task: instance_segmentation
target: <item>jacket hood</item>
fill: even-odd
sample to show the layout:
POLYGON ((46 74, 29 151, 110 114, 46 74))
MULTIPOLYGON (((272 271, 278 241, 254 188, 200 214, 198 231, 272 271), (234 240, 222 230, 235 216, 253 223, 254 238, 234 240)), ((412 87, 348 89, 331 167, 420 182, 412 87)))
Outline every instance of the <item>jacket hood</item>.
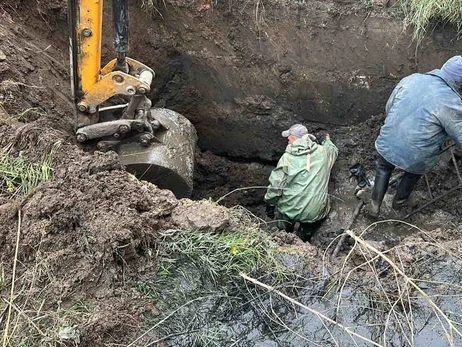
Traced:
POLYGON ((294 155, 299 156, 313 153, 317 148, 318 144, 312 140, 315 138, 313 135, 307 134, 287 146, 285 152, 294 155))
POLYGON ((448 86, 459 95, 460 95, 459 88, 461 87, 460 83, 462 83, 460 81, 456 81, 451 75, 440 69, 436 69, 427 73, 427 74, 439 77, 439 78, 443 79, 448 86))

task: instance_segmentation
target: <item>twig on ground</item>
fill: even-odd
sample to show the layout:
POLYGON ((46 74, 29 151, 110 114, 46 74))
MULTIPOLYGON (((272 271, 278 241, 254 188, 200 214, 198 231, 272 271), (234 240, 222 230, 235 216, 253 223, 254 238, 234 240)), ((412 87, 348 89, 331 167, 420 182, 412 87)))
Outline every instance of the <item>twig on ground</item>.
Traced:
POLYGON ((6 324, 5 325, 5 329, 3 337, 3 342, 2 347, 6 347, 8 344, 8 333, 11 317, 12 310, 13 308, 14 292, 16 273, 16 268, 18 260, 19 246, 20 237, 21 231, 21 210, 18 210, 18 224, 16 242, 13 266, 10 295, 8 305, 9 305, 6 324))
POLYGON ((37 55, 39 53, 42 53, 46 51, 52 47, 53 46, 49 45, 44 49, 36 51, 37 55))
POLYGON ((351 220, 344 230, 345 230, 344 234, 343 234, 338 243, 332 254, 332 257, 336 257, 338 254, 347 236, 348 236, 346 232, 348 230, 350 230, 361 210, 365 202, 361 199, 358 203, 353 213, 351 220))
POLYGON ((402 219, 403 221, 407 219, 413 215, 419 212, 425 208, 439 200, 452 193, 462 188, 462 184, 459 184, 448 191, 444 193, 437 197, 436 197, 420 207, 413 211, 408 214, 402 219))
POLYGON ((302 308, 303 308, 317 316, 317 317, 327 321, 332 324, 338 327, 346 332, 350 335, 360 338, 360 339, 369 343, 375 346, 379 346, 383 347, 384 346, 371 340, 353 331, 347 327, 335 321, 321 313, 301 303, 279 291, 274 289, 274 288, 246 275, 246 274, 241 273, 240 276, 249 281, 257 285, 266 289, 271 292, 275 293, 294 304, 302 308))
POLYGON ((430 199, 433 199, 434 198, 433 195, 430 185, 428 178, 428 175, 426 174, 424 174, 424 177, 427 188, 428 194, 429 192, 430 199))
POLYGON ((451 332, 447 332, 444 324, 441 324, 443 329, 445 330, 448 341, 453 346, 453 336, 452 332, 455 332, 458 336, 462 337, 462 333, 455 327, 453 322, 429 296, 409 277, 389 258, 383 253, 368 243, 364 240, 357 236, 351 231, 346 231, 356 242, 372 251, 377 254, 381 257, 399 274, 405 279, 405 283, 409 283, 429 304, 433 310, 437 313, 437 319, 443 318, 449 327, 451 332))

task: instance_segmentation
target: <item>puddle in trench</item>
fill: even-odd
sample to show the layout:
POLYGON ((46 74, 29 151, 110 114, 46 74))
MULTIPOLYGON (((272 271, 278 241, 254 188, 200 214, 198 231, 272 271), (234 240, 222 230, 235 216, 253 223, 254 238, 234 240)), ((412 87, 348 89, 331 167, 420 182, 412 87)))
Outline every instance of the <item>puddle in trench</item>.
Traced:
MULTIPOLYGON (((224 285, 213 283, 195 263, 188 259, 180 258, 175 267, 153 279, 152 285, 156 293, 156 305, 164 314, 158 317, 149 317, 152 325, 157 324, 158 340, 153 346, 162 342, 165 346, 294 346, 371 346, 364 338, 388 346, 449 346, 443 327, 449 329, 446 322, 440 323, 427 301, 413 289, 405 290, 402 278, 396 284, 381 275, 381 284, 372 277, 365 276, 350 279, 343 288, 339 299, 339 284, 332 280, 336 277, 321 269, 316 274, 306 272, 307 260, 301 255, 294 253, 285 253, 278 257, 278 261, 296 274, 286 279, 275 288, 305 305, 349 328, 353 332, 362 336, 363 340, 349 334, 342 329, 291 303, 276 293, 257 286, 238 277, 224 285)), ((462 260, 436 255, 429 257, 421 250, 420 274, 414 274, 435 282, 416 282, 445 313, 457 328, 462 323, 460 288, 462 284, 462 260), (451 287, 441 283, 450 283, 451 287)), ((250 275, 265 283, 271 284, 275 279, 268 273, 256 273, 250 275)), ((462 344, 460 337, 453 333, 454 345, 462 344)))

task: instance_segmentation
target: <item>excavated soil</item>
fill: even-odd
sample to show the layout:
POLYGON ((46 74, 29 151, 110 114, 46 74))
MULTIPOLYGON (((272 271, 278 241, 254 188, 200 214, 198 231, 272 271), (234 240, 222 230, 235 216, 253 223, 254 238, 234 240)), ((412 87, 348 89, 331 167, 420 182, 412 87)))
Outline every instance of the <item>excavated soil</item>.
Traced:
MULTIPOLYGON (((368 15, 356 2, 268 3, 259 11, 249 5, 215 2, 210 10, 201 11, 197 3, 184 3, 180 1, 161 5, 154 20, 140 10, 140 2, 132 2, 132 56, 157 69, 156 87, 150 96, 161 106, 173 109, 188 117, 198 129, 199 141, 196 162, 194 199, 211 199, 229 207, 241 204, 259 217, 261 229, 273 232, 273 222, 265 218, 262 200, 268 176, 286 145, 279 132, 295 121, 307 122, 311 132, 321 139, 328 132, 341 151, 333 171, 330 187, 333 209, 310 245, 305 245, 292 235, 274 233, 273 240, 308 259, 295 265, 320 278, 325 269, 319 263, 324 251, 349 220, 357 200, 353 195, 355 184, 349 179, 348 165, 359 162, 366 167, 369 177, 373 178, 374 140, 383 121, 381 110, 390 90, 399 78, 413 71, 433 68, 459 48, 450 30, 438 28, 422 44, 417 62, 414 47, 394 10, 381 5, 368 15), (255 10, 260 21, 255 24, 255 10)), ((34 318, 36 329, 25 332, 44 345, 112 346, 129 344, 149 328, 145 316, 159 315, 153 302, 133 289, 134 283, 158 270, 156 242, 158 232, 173 228, 199 229, 212 226, 217 231, 240 228, 224 218, 227 209, 211 204, 194 205, 191 201, 178 201, 171 192, 138 180, 123 170, 115 154, 85 151, 74 140, 66 30, 66 1, 38 1, 0 2, 0 148, 10 147, 10 156, 23 155, 29 162, 38 163, 53 150, 53 177, 22 198, 10 199, 7 187, 1 187, 0 215, 1 269, 4 277, 1 289, 0 323, 5 322, 17 237, 19 232, 15 304, 18 310, 27 309, 26 315, 34 318)), ((379 247, 392 247, 408 241, 401 254, 410 254, 402 263, 418 275, 438 276, 428 262, 437 259, 442 269, 447 255, 436 247, 426 249, 425 242, 437 242, 454 256, 460 253, 459 223, 462 212, 457 197, 449 196, 409 220, 424 232, 408 225, 380 224, 370 228, 364 237, 379 247)), ((457 184, 457 177, 446 154, 429 178, 432 191, 436 196, 457 184)), ((400 219, 405 213, 391 210, 392 189, 385 199, 383 218, 400 219)), ((112 57, 109 25, 105 30, 104 59, 112 57)), ((365 230, 372 222, 362 213, 354 226, 355 230, 365 230)), ((430 199, 422 181, 415 192, 422 201, 430 199)), ((157 337, 155 330, 137 341, 140 345, 157 337)), ((446 281, 460 282, 458 275, 446 270, 446 281)), ((260 321, 250 330, 242 329, 249 334, 265 329, 260 321)), ((419 335, 423 344, 433 339, 431 332, 425 331, 428 336, 419 335)), ((393 272, 383 275, 384 283, 393 283, 393 272)), ((353 244, 350 240, 342 251, 344 256, 353 244)), ((332 261, 333 273, 343 264, 332 261)), ((262 345, 274 345, 274 341, 262 339, 262 345)), ((352 258, 359 263, 362 258, 356 252, 352 258)), ((305 341, 294 339, 291 345, 300 345, 305 341)), ((244 326, 246 322, 236 316, 236 322, 244 326)), ((294 320, 305 320, 304 316, 295 315, 294 320)), ((462 157, 456 150, 457 161, 462 157)))

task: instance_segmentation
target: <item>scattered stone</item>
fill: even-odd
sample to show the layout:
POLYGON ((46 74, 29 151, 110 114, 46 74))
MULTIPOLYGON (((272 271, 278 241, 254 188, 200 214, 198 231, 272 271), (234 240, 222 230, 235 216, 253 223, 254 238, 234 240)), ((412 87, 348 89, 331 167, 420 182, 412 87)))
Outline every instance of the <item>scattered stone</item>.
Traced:
POLYGON ((0 51, 0 62, 5 61, 7 57, 6 57, 5 53, 1 50, 0 51))
POLYGON ((345 147, 354 148, 358 146, 358 143, 353 139, 351 138, 349 138, 345 140, 343 144, 344 144, 345 147))

